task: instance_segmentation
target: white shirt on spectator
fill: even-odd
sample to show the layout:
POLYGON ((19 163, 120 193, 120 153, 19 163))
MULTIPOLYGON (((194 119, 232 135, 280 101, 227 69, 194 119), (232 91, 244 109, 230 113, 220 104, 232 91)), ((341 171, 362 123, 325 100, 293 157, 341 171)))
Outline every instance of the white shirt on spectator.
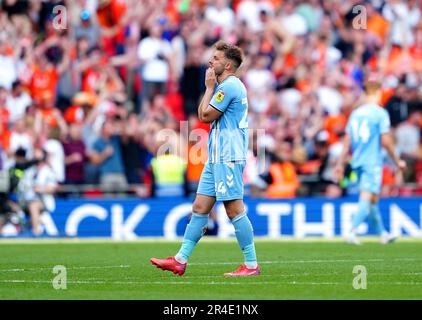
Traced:
MULTIPOLYGON (((39 187, 43 188, 48 187, 57 187, 57 183, 58 183, 56 175, 49 165, 45 164, 41 166, 34 166, 24 171, 24 176, 21 180, 19 184, 19 193, 21 198, 26 201, 32 201, 36 195, 35 191, 35 187, 39 187)), ((55 210, 55 199, 53 194, 46 193, 38 194, 47 211, 52 212, 55 210)))
POLYGON ((169 67, 168 62, 164 59, 158 59, 159 54, 163 57, 170 57, 172 50, 170 44, 165 40, 148 37, 141 40, 138 46, 138 58, 145 62, 144 63, 142 73, 142 77, 144 81, 155 82, 167 82, 169 75, 169 67))
POLYGON ((64 154, 64 150, 62 144, 58 140, 52 139, 48 139, 45 143, 43 147, 48 154, 48 162, 56 176, 56 180, 60 183, 64 181, 65 177, 64 154))
POLYGON ((254 32, 258 32, 263 30, 264 26, 259 16, 261 10, 263 10, 270 14, 272 14, 274 10, 272 5, 270 2, 264 1, 257 2, 255 1, 245 0, 240 3, 238 7, 236 16, 239 21, 245 21, 249 29, 254 32))
POLYGON ((334 167, 341 155, 343 148, 343 144, 340 140, 330 146, 328 152, 328 164, 325 168, 325 169, 322 173, 322 177, 326 180, 331 181, 335 181, 334 167))
POLYGON ((304 35, 308 32, 308 28, 306 20, 301 15, 296 13, 292 13, 292 14, 284 16, 282 16, 282 18, 281 22, 286 31, 296 36, 300 36, 304 35))
POLYGON ((294 88, 289 88, 281 91, 279 95, 279 101, 281 106, 283 110, 289 114, 290 116, 295 117, 298 115, 299 107, 299 103, 301 102, 302 96, 301 92, 298 90, 294 88))
POLYGON ((10 115, 9 122, 13 123, 18 119, 22 118, 25 113, 27 108, 31 105, 32 101, 30 95, 25 92, 23 92, 20 96, 14 97, 14 96, 10 94, 7 98, 6 102, 6 106, 9 111, 10 115))
POLYGON ((265 112, 267 109, 269 104, 268 97, 268 92, 272 87, 275 80, 273 75, 271 71, 266 69, 256 68, 248 70, 245 76, 245 84, 247 87, 249 92, 251 108, 256 112, 265 112))
POLYGON ((0 87, 3 87, 10 91, 12 84, 17 78, 17 74, 16 65, 14 59, 11 57, 0 55, 0 70, 1 74, 0 79, 0 87))
POLYGON ((386 19, 391 23, 391 27, 390 38, 392 43, 403 46, 404 44, 411 45, 414 43, 414 37, 412 29, 414 27, 418 24, 421 15, 418 8, 413 8, 410 10, 408 6, 405 2, 396 2, 398 3, 391 4, 387 3, 384 7, 382 13, 385 19, 386 19))
MULTIPOLYGON (((38 171, 34 182, 35 186, 44 187, 57 187, 57 182, 58 184, 57 178, 55 174, 51 168, 47 165, 43 165, 38 171)), ((43 193, 41 196, 44 205, 48 212, 53 212, 55 209, 55 199, 53 194, 47 193, 43 193)))
POLYGON ((25 132, 21 133, 14 131, 12 131, 10 135, 10 144, 9 151, 13 153, 14 153, 20 148, 22 148, 26 150, 26 159, 32 159, 33 157, 33 142, 31 137, 29 134, 25 132))
POLYGON ((416 126, 405 122, 400 124, 396 130, 395 135, 397 143, 397 147, 400 154, 403 153, 411 154, 417 151, 420 145, 420 129, 416 126))
POLYGON ((212 23, 217 26, 219 26, 226 32, 227 32, 233 29, 235 25, 235 18, 233 10, 231 8, 227 7, 222 8, 221 10, 214 6, 208 6, 205 12, 205 17, 212 23))
POLYGON ((325 86, 321 86, 318 90, 317 92, 318 98, 322 106, 326 112, 330 115, 338 115, 342 107, 343 102, 343 98, 341 94, 336 89, 329 87, 325 86))
POLYGON ((184 41, 182 37, 179 35, 175 37, 174 37, 171 42, 171 46, 175 61, 175 66, 176 70, 175 71, 177 74, 179 78, 183 75, 184 65, 185 67, 187 53, 185 47, 184 41))

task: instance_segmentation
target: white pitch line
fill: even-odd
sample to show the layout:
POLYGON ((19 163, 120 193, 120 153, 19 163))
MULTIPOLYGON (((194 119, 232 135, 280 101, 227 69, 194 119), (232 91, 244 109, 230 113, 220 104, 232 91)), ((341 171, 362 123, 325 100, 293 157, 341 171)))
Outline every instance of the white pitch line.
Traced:
MULTIPOLYGON (((267 281, 257 282, 259 281, 251 282, 247 281, 243 282, 220 281, 202 282, 180 281, 116 281, 94 280, 96 281, 88 280, 79 280, 75 281, 67 281, 68 284, 104 284, 127 285, 226 285, 278 285, 276 286, 285 285, 345 285, 349 286, 350 282, 309 282, 297 281, 281 282, 267 281)), ((8 279, 10 280, 0 280, 3 283, 47 283, 51 285, 52 281, 40 280, 8 279)), ((422 282, 371 282, 371 284, 394 285, 415 285, 422 286, 422 282)))
MULTIPOLYGON (((117 265, 115 266, 83 266, 67 267, 66 269, 74 270, 75 269, 103 269, 122 268, 128 268, 131 266, 129 265, 117 265)), ((40 268, 35 268, 9 269, 0 269, 0 272, 16 272, 33 271, 52 270, 52 268, 49 268, 44 267, 40 268)))
MULTIPOLYGON (((68 284, 106 284, 129 285, 273 285, 294 284, 333 285, 339 285, 347 283, 333 282, 294 282, 296 281, 288 282, 283 282, 283 283, 271 281, 253 282, 214 281, 206 282, 179 281, 114 281, 94 280, 96 281, 88 280, 78 280, 74 281, 67 281, 68 284)), ((52 281, 44 280, 35 280, 13 279, 8 280, 0 280, 0 282, 7 283, 47 283, 51 285, 52 281)))
MULTIPOLYGON (((288 264, 299 263, 297 264, 306 263, 325 263, 346 262, 378 262, 385 261, 385 259, 368 259, 364 260, 360 259, 340 259, 336 260, 294 260, 272 261, 260 261, 257 263, 262 264, 288 264)), ((199 262, 195 263, 189 263, 189 265, 227 265, 240 264, 237 262, 199 262)))
MULTIPOLYGON (((373 262, 392 261, 390 260, 399 261, 418 261, 422 259, 414 258, 397 258, 393 259, 346 259, 324 260, 293 260, 271 261, 259 261, 259 264, 294 264, 317 263, 335 263, 362 262, 373 262)), ((123 268, 130 268, 132 265, 116 265, 112 266, 81 266, 69 267, 66 269, 100 269, 123 268)), ((34 271, 51 270, 51 268, 14 268, 10 269, 0 269, 0 273, 3 272, 15 272, 34 271)), ((189 263, 189 266, 204 265, 238 265, 240 262, 196 262, 192 263, 189 263)))
MULTIPOLYGON (((313 274, 309 273, 295 274, 284 274, 274 275, 262 274, 258 277, 272 277, 276 278, 279 277, 283 278, 300 277, 307 277, 311 276, 314 277, 335 276, 343 276, 346 274, 344 273, 333 272, 331 273, 327 273, 313 274)), ((401 274, 383 273, 374 273, 372 272, 367 275, 372 276, 422 276, 422 273, 405 273, 401 274)), ((184 279, 188 279, 215 278, 220 278, 223 276, 219 275, 211 275, 207 276, 183 276, 184 279)))

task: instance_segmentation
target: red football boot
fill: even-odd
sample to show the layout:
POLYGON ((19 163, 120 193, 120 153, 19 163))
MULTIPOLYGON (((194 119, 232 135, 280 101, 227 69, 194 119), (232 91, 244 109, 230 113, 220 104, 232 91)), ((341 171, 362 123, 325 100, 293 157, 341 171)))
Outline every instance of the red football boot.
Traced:
POLYGON ((236 270, 232 272, 226 273, 225 272, 224 276, 255 276, 260 275, 260 269, 258 265, 258 267, 254 269, 250 269, 244 264, 243 264, 236 270))
POLYGON ((163 259, 151 258, 151 263, 161 269, 171 271, 175 274, 179 274, 177 275, 182 276, 185 272, 185 268, 186 270, 187 263, 184 264, 177 262, 173 256, 163 259))

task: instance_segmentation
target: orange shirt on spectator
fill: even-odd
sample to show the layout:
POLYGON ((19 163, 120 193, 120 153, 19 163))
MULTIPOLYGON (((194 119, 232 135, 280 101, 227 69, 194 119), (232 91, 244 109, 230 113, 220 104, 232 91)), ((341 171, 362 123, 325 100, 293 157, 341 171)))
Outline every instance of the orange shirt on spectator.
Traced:
POLYGON ((71 105, 73 106, 68 107, 64 113, 64 117, 65 121, 69 124, 74 123, 83 123, 83 122, 85 115, 84 111, 82 107, 75 105, 71 105))
POLYGON ((93 69, 89 69, 84 73, 82 81, 82 91, 90 93, 96 93, 96 88, 101 75, 100 71, 97 71, 93 69))
POLYGON ((339 139, 337 133, 341 131, 344 131, 345 127, 346 127, 347 121, 346 117, 342 114, 337 114, 339 115, 330 115, 326 117, 324 125, 325 129, 329 134, 328 143, 332 144, 338 141, 339 139))
POLYGON ((56 116, 57 109, 56 108, 52 108, 48 107, 50 108, 40 108, 38 109, 41 115, 42 120, 46 123, 51 127, 57 127, 58 124, 56 116))
POLYGON ((377 13, 368 19, 367 24, 367 30, 378 36, 383 42, 385 38, 389 28, 389 24, 387 20, 383 18, 383 16, 377 13))
POLYGON ((59 76, 57 71, 54 67, 50 67, 44 70, 43 70, 35 66, 32 76, 30 86, 31 95, 33 100, 37 101, 42 99, 44 94, 47 93, 54 97, 56 93, 57 84, 59 79, 59 76))
POLYGON ((292 198, 296 196, 296 191, 299 186, 299 181, 293 164, 289 162, 285 162, 281 163, 272 163, 269 169, 272 179, 272 183, 267 187, 266 197, 275 199, 282 198, 292 198))
MULTIPOLYGON (((206 148, 202 148, 197 150, 193 149, 193 145, 189 145, 188 148, 188 158, 186 171, 187 177, 187 181, 190 182, 199 182, 202 171, 204 167, 204 162, 199 160, 202 158, 206 159, 206 155, 204 155, 200 152, 204 152, 207 153, 207 149, 206 148)), ((194 147, 198 149, 199 146, 194 147)))
POLYGON ((8 140, 9 136, 8 125, 10 114, 7 108, 5 107, 0 107, 0 143, 3 148, 7 150, 8 148, 8 140))
MULTIPOLYGON (((114 27, 119 24, 120 20, 126 13, 127 9, 126 0, 110 0, 109 2, 99 6, 97 9, 97 19, 100 27, 105 28, 110 28, 114 27)), ((110 38, 103 38, 104 50, 109 54, 114 54, 114 43, 124 43, 125 37, 125 28, 123 25, 119 30, 114 37, 110 38)))

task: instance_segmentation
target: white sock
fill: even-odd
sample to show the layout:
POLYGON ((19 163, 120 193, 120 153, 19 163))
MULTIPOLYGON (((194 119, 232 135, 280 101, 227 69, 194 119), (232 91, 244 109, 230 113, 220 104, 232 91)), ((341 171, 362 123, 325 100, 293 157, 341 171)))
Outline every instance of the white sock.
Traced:
POLYGON ((252 262, 245 262, 245 266, 246 265, 248 269, 256 269, 257 267, 258 266, 256 261, 252 262))
POLYGON ((187 260, 186 259, 181 256, 183 255, 177 254, 176 253, 175 259, 176 261, 182 264, 188 263, 187 262, 187 260))

